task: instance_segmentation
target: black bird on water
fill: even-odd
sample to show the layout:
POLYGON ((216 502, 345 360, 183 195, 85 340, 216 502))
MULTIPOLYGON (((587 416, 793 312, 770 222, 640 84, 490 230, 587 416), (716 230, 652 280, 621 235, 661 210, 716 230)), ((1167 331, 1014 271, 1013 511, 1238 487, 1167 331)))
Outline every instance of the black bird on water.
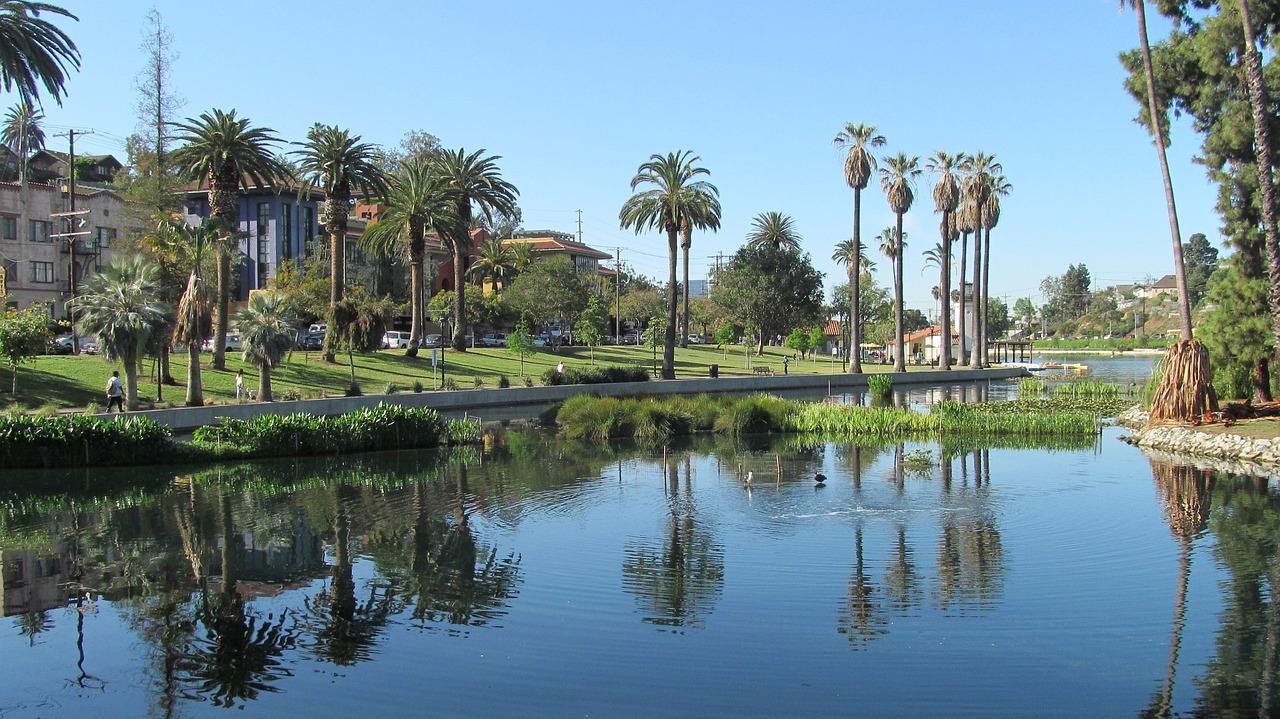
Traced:
POLYGON ((826 479, 825 475, 821 473, 816 473, 813 478, 818 487, 824 486, 826 479))

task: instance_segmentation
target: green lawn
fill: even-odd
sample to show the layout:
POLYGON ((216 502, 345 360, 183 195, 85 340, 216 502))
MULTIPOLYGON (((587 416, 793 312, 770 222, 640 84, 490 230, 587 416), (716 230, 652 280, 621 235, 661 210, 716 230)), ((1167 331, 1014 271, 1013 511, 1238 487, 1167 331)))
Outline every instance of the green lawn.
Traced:
MULTIPOLYGON (((120 368, 98 357, 46 356, 19 367, 17 397, 7 393, 9 382, 7 371, 0 375, 0 407, 17 403, 31 409, 48 405, 79 409, 103 402, 103 388, 111 370, 120 368)), ((288 389, 298 389, 305 398, 342 395, 351 380, 345 355, 335 364, 324 363, 319 353, 295 351, 273 374, 273 389, 278 395, 288 389)), ((402 350, 387 350, 355 357, 356 378, 365 394, 381 394, 390 382, 409 392, 416 380, 429 389, 433 385, 429 350, 412 359, 406 358, 402 350)), ((506 374, 515 386, 522 384, 519 360, 504 349, 474 349, 464 352, 444 351, 447 374, 461 388, 472 388, 477 377, 487 387, 496 387, 499 376, 506 374)), ((697 346, 676 350, 676 377, 707 377, 709 364, 719 364, 721 375, 750 375, 741 347, 729 349, 727 356, 714 346, 697 346)), ((233 402, 235 370, 244 368, 247 387, 257 389, 257 373, 235 353, 228 353, 228 372, 212 371, 207 364, 211 356, 205 353, 203 377, 206 401, 233 402)), ((567 366, 587 366, 593 362, 587 348, 573 347, 554 352, 542 349, 524 361, 524 374, 540 383, 540 374, 563 360, 567 366)), ((649 347, 611 346, 595 349, 595 364, 637 364, 649 366, 653 357, 649 347)), ((163 401, 181 404, 185 393, 186 354, 173 354, 171 372, 181 385, 162 387, 163 401)), ((751 357, 751 367, 768 366, 781 375, 784 357, 794 354, 790 349, 767 347, 764 357, 751 357)), ((790 373, 829 374, 834 370, 830 359, 791 361, 790 373)), ((156 399, 155 381, 143 378, 138 394, 144 402, 156 399)), ((865 372, 890 371, 890 365, 864 365, 865 372)), ((140 373, 154 372, 149 360, 140 373)), ((837 362, 834 371, 842 370, 837 362)))

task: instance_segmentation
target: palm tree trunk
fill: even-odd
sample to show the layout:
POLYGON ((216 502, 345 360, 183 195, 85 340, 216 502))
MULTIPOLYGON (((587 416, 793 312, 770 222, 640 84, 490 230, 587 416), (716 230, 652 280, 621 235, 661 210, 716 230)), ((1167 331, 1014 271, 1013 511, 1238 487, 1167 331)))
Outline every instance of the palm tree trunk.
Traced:
POLYGON ((220 221, 227 236, 219 239, 216 245, 217 262, 216 281, 215 331, 212 366, 216 370, 226 370, 225 355, 226 338, 229 322, 229 309, 231 286, 231 260, 237 245, 235 238, 239 220, 238 192, 240 177, 237 168, 229 168, 223 175, 211 178, 208 199, 210 206, 210 215, 220 221))
POLYGON ((940 318, 941 340, 939 360, 939 370, 951 370, 951 355, 950 288, 951 256, 951 212, 943 212, 943 219, 944 235, 942 242, 940 297, 941 306, 940 318))
POLYGON ((453 349, 459 351, 466 351, 464 322, 465 314, 465 283, 462 278, 463 268, 463 255, 464 249, 458 245, 453 253, 453 268, 455 280, 454 313, 454 322, 452 342, 453 349))
POLYGON ((1272 394, 1270 390, 1270 386, 1269 363, 1267 359, 1263 358, 1254 363, 1252 370, 1253 398, 1255 403, 1260 402, 1268 402, 1272 400, 1272 394))
POLYGON ((422 303, 423 256, 422 241, 416 229, 412 229, 415 236, 411 238, 410 249, 410 284, 411 328, 409 345, 405 353, 405 357, 416 358, 422 337, 422 303))
POLYGON ((966 324, 966 261, 968 253, 967 249, 969 232, 962 232, 961 253, 959 259, 959 296, 957 316, 957 321, 959 325, 960 353, 957 363, 963 365, 966 361, 968 353, 968 336, 966 324))
POLYGON ((172 350, 172 342, 166 342, 163 346, 159 354, 160 370, 160 382, 171 385, 176 383, 171 373, 170 360, 170 354, 172 350))
POLYGON ((328 312, 328 323, 330 327, 325 336, 323 354, 325 362, 334 362, 339 334, 334 318, 336 305, 343 297, 345 289, 345 238, 347 222, 347 197, 329 197, 327 201, 327 217, 326 228, 329 236, 330 270, 330 294, 328 312))
POLYGON ((860 346, 861 348, 861 331, 859 319, 861 261, 862 263, 860 232, 860 188, 854 188, 853 228, 852 239, 854 250, 850 272, 850 338, 848 350, 850 357, 849 372, 855 374, 862 372, 860 346))
POLYGON ((217 297, 215 324, 215 333, 213 351, 212 368, 226 371, 225 354, 226 338, 228 330, 229 320, 231 257, 231 251, 229 247, 220 246, 217 252, 217 269, 216 273, 217 297))
POLYGON ((904 323, 903 312, 903 244, 902 235, 903 213, 896 213, 895 254, 894 261, 895 283, 895 304, 894 308, 895 322, 895 358, 894 367, 895 371, 902 372, 906 370, 905 357, 905 346, 903 334, 904 323))
MULTIPOLYGON (((1261 65, 1247 2, 1239 0, 1244 36, 1244 63, 1254 126, 1255 152, 1257 159, 1266 253, 1272 331, 1275 338, 1280 339, 1280 234, 1277 230, 1277 215, 1273 172, 1274 164, 1269 134, 1269 112, 1261 65)), ((1176 216, 1174 212, 1172 189, 1168 174, 1161 135, 1157 135, 1171 218, 1176 234, 1176 216)), ((1148 78, 1149 96, 1153 85, 1151 65, 1145 35, 1145 17, 1139 9, 1145 65, 1148 78)), ((1176 267, 1180 294, 1185 304, 1185 284, 1179 243, 1176 267)), ((1191 339, 1189 313, 1184 321, 1187 326, 1185 338, 1191 339)))
POLYGON ((126 378, 126 403, 129 411, 136 411, 138 407, 137 366, 137 357, 132 357, 124 359, 124 366, 126 378))
POLYGON ((982 284, 983 288, 982 307, 982 351, 983 365, 988 367, 988 346, 989 338, 988 334, 989 324, 989 275, 990 253, 990 228, 985 228, 983 232, 984 236, 983 275, 982 284))
POLYGON ((198 341, 189 341, 187 345, 188 362, 187 375, 186 406, 203 406, 202 381, 200 363, 200 346, 198 341))
POLYGON ((669 255, 667 305, 667 325, 665 329, 665 339, 663 356, 662 379, 675 379, 674 365, 677 315, 677 296, 675 291, 677 278, 677 228, 671 227, 668 231, 669 255))
POLYGON ((690 313, 689 304, 690 300, 689 291, 689 254, 691 246, 691 229, 686 227, 681 231, 681 246, 683 257, 681 292, 683 297, 683 328, 679 336, 680 347, 688 348, 689 320, 690 313))
POLYGON ((982 368, 982 346, 981 307, 982 285, 981 271, 982 259, 982 240, 981 236, 982 216, 980 204, 975 211, 976 218, 975 224, 973 250, 973 269, 974 303, 973 309, 974 323, 974 332, 972 340, 972 352, 970 358, 970 368, 975 369, 982 368))
POLYGON ((264 402, 273 402, 271 382, 271 370, 270 366, 264 364, 260 369, 259 387, 258 400, 264 402))

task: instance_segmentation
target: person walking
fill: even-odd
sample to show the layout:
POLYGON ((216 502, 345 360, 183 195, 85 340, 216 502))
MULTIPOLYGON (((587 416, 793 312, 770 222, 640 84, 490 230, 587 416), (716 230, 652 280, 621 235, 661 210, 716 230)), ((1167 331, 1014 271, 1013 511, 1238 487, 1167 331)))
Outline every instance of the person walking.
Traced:
POLYGON ((244 398, 245 389, 244 384, 244 371, 242 369, 237 371, 237 374, 235 380, 235 399, 241 402, 244 398))
POLYGON ((106 383, 107 413, 111 412, 113 406, 117 408, 120 413, 124 412, 122 384, 119 375, 119 371, 113 371, 111 376, 106 383))

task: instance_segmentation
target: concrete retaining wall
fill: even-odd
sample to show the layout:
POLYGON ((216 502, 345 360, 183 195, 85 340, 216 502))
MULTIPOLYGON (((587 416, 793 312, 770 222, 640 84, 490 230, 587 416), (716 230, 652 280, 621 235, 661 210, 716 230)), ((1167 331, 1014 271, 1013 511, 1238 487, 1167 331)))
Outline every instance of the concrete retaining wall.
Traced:
MULTIPOLYGON (((738 393, 829 389, 833 391, 865 389, 868 375, 834 374, 709 378, 588 385, 571 385, 547 387, 521 387, 412 393, 238 404, 142 411, 131 413, 168 425, 177 431, 189 431, 222 418, 249 419, 260 415, 302 412, 324 416, 335 415, 383 403, 414 407, 429 407, 447 414, 473 413, 487 419, 496 410, 522 406, 550 405, 580 393, 592 393, 606 396, 738 393)), ((896 387, 911 385, 933 385, 1010 379, 1029 375, 1023 368, 1008 369, 933 371, 890 373, 896 387)), ((497 412, 493 419, 508 418, 497 412)))

